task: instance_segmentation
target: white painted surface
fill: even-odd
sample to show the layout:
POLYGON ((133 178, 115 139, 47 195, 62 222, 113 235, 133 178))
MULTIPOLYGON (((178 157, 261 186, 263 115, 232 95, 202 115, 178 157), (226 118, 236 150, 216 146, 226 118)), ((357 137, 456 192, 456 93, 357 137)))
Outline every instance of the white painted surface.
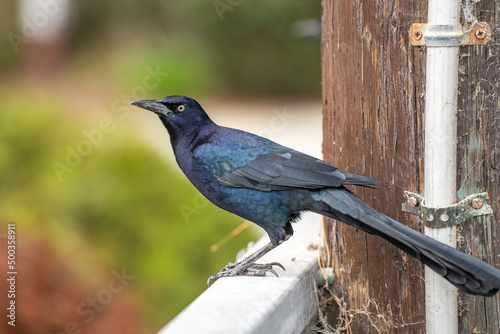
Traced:
MULTIPOLYGON (((426 205, 433 207, 442 207, 456 203, 456 173, 457 169, 456 160, 457 126, 458 68, 459 47, 427 47, 427 53, 425 111, 425 156, 424 169, 425 173, 424 194, 426 205)), ((457 289, 429 268, 425 267, 426 320, 426 330, 428 334, 449 334, 458 332, 457 297, 457 289)), ((428 0, 428 24, 451 25, 460 23, 459 2, 455 0, 428 0)), ((454 228, 435 229, 426 227, 425 234, 456 248, 456 232, 454 228)))
MULTIPOLYGON (((264 256, 258 263, 279 262, 286 267, 286 271, 276 268, 280 277, 275 277, 269 274, 265 277, 238 277, 222 278, 217 281, 203 293, 168 324, 158 332, 159 334, 196 333, 301 333, 316 313, 317 309, 317 304, 314 292, 314 277, 317 270, 317 250, 312 250, 307 246, 316 245, 320 242, 320 230, 321 216, 311 213, 307 213, 300 222, 294 225, 295 235, 287 241, 264 256)), ((255 251, 270 240, 265 235, 250 251, 255 251)))

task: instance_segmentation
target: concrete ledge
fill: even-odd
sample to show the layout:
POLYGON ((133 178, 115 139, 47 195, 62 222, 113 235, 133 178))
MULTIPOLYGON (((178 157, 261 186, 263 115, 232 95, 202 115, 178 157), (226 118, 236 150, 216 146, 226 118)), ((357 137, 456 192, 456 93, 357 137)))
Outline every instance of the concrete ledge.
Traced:
MULTIPOLYGON (((268 276, 264 277, 233 277, 220 279, 204 292, 158 333, 163 334, 186 333, 301 333, 306 327, 317 311, 317 304, 314 292, 314 279, 317 269, 317 250, 307 250, 310 244, 318 245, 319 240, 321 216, 307 213, 300 222, 294 225, 294 236, 262 258, 260 263, 276 261, 281 263, 287 270, 283 272, 280 268, 275 269, 281 277, 268 276)), ((259 240, 249 253, 255 251, 269 241, 267 236, 259 240)))

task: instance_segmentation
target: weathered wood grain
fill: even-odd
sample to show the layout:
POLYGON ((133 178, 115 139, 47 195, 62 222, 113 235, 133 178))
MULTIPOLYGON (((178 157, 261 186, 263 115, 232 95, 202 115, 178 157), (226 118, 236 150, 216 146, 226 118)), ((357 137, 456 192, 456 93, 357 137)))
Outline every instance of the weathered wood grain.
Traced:
MULTIPOLYGON (((371 1, 323 0, 322 64, 323 68, 324 158, 347 171, 371 176, 383 181, 378 190, 356 189, 355 192, 380 211, 416 229, 422 228, 416 219, 401 212, 402 189, 423 193, 423 144, 425 49, 409 47, 407 33, 411 24, 417 22, 426 22, 426 2, 394 1, 375 2, 371 1)), ((484 1, 478 3, 475 13, 479 21, 488 21, 493 30, 492 40, 487 46, 465 47, 461 50, 461 63, 458 132, 458 192, 459 200, 475 192, 488 191, 495 216, 466 221, 459 229, 459 248, 500 268, 500 161, 500 1, 484 1)), ((327 231, 332 261, 337 277, 337 291, 351 309, 359 309, 370 304, 369 311, 382 317, 374 322, 374 317, 359 316, 351 325, 352 333, 366 333, 379 332, 398 333, 425 333, 425 315, 423 273, 422 266, 385 241, 328 219, 327 231)), ((460 333, 500 333, 500 297, 486 298, 459 294, 460 333)))
MULTIPOLYGON (((492 40, 485 46, 469 46, 461 49, 461 66, 458 123, 458 199, 460 200, 471 194, 486 191, 490 196, 490 203, 494 212, 494 216, 475 219, 465 222, 460 228, 459 249, 500 268, 500 145, 500 1, 483 1, 476 4, 475 14, 478 20, 488 22, 493 30, 492 40)), ((500 333, 500 299, 498 295, 492 298, 475 297, 460 292, 459 299, 459 333, 474 333, 495 334, 500 333)))
MULTIPOLYGON (((392 1, 368 1, 324 0, 322 50, 324 127, 324 155, 327 160, 347 171, 374 177, 382 181, 379 190, 355 189, 356 193, 380 211, 419 230, 418 220, 401 212, 404 189, 421 193, 423 178, 421 157, 423 153, 423 98, 425 54, 422 49, 409 47, 408 32, 411 22, 422 22, 422 13, 425 9, 420 3, 392 1)), ((377 333, 376 326, 381 332, 400 333, 423 333, 425 329, 423 270, 421 264, 412 260, 388 242, 340 223, 328 220, 327 232, 332 254, 332 265, 336 273, 339 292, 351 309, 360 309, 371 301, 369 311, 382 316, 377 322, 360 315, 351 326, 353 333, 377 333)))

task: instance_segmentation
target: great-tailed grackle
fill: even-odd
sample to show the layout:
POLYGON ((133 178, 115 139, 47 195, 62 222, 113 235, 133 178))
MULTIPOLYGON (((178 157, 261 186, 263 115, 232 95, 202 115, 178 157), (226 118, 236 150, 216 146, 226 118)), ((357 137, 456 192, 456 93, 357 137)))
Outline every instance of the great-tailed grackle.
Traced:
POLYGON ((283 146, 272 141, 240 130, 219 126, 210 119, 198 102, 190 98, 182 96, 169 96, 159 100, 139 100, 131 103, 156 113, 168 131, 177 162, 181 169, 198 190, 214 204, 226 210, 255 223, 264 229, 269 235, 271 242, 255 253, 240 262, 227 265, 217 274, 209 278, 208 283, 221 277, 242 275, 263 276, 268 272, 274 273, 273 266, 282 266, 277 263, 255 264, 260 257, 286 240, 293 234, 292 223, 299 219, 301 212, 312 211, 341 221, 366 232, 380 236, 398 247, 415 259, 424 263, 461 290, 472 294, 488 296, 494 295, 500 287, 500 271, 486 263, 441 243, 376 211, 347 189, 343 185, 373 186, 380 183, 374 179, 345 172, 323 161, 283 146))

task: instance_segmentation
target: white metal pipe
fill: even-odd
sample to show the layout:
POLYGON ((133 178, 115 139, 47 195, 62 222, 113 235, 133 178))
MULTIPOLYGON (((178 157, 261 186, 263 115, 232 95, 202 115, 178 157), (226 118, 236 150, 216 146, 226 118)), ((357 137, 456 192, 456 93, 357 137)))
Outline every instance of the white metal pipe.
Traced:
MULTIPOLYGON (((457 118, 458 72, 459 47, 427 47, 425 107, 425 132, 424 193, 426 205, 432 207, 441 207, 453 204, 457 202, 456 187, 457 165, 456 161, 457 141, 457 118)), ((425 267, 426 320, 426 328, 427 334, 454 334, 458 332, 457 297, 457 289, 433 271, 425 267)), ((460 9, 458 0, 428 0, 428 24, 441 25, 451 25, 460 23, 460 9)), ((425 227, 425 234, 456 248, 456 228, 450 228, 436 229, 425 227)))

